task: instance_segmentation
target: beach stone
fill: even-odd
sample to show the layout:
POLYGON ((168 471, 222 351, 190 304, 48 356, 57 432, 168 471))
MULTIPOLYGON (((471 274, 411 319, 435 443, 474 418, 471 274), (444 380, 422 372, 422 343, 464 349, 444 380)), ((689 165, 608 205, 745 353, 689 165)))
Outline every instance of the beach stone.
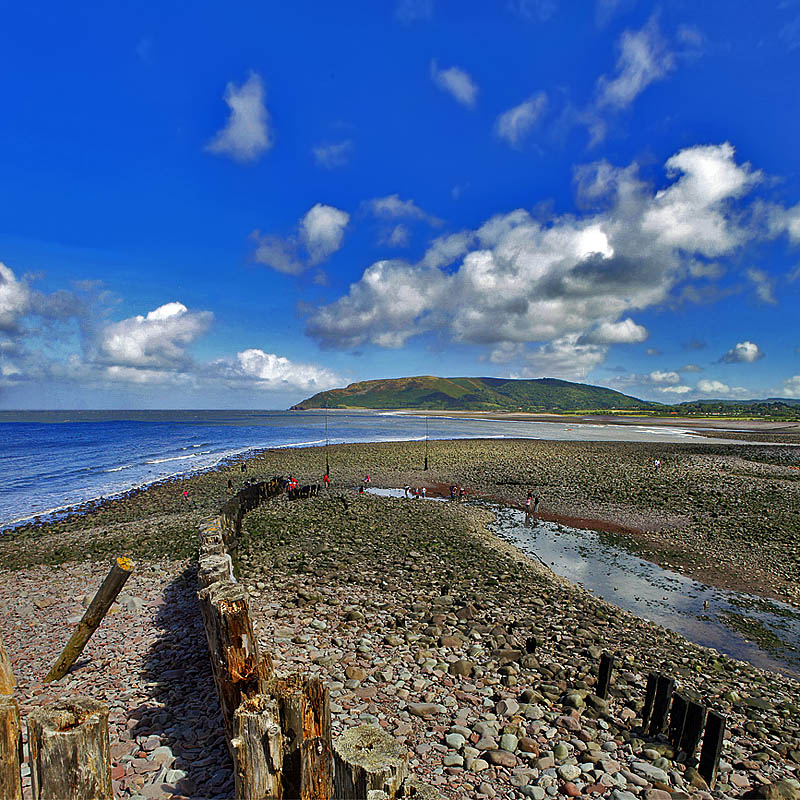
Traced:
POLYGON ((450 753, 444 756, 443 761, 444 766, 449 767, 459 767, 463 766, 464 762, 464 758, 460 755, 456 753, 450 753))
POLYGON ((784 779, 776 782, 758 786, 745 793, 743 797, 749 800, 798 800, 800 797, 800 791, 788 780, 784 779))
POLYGON ((562 790, 565 795, 569 797, 579 797, 581 794, 581 790, 573 783, 568 781, 563 784, 562 790))
POLYGON ((432 716, 440 713, 440 705, 433 703, 410 703, 407 707, 409 713, 415 716, 422 717, 422 718, 432 716))
POLYGON ((561 761, 569 757, 570 751, 566 744, 559 742, 552 749, 553 755, 556 760, 561 761))
POLYGON ((631 764, 632 771, 650 781, 655 781, 666 784, 669 783, 669 778, 666 772, 662 769, 646 762, 636 761, 631 764))
POLYGON ((518 748, 521 751, 537 755, 539 754, 539 746, 536 740, 528 736, 524 736, 519 739, 518 748))
POLYGON ((479 795, 487 797, 492 798, 496 797, 496 792, 492 785, 486 782, 482 782, 479 786, 477 792, 479 795))
POLYGON ((465 744, 466 738, 462 734, 458 733, 451 733, 446 736, 446 741, 449 747, 453 749, 458 750, 465 744))
POLYGON ((543 787, 536 785, 527 785, 520 788, 520 793, 524 796, 530 798, 533 800, 544 800, 546 793, 545 789, 543 787))
POLYGON ((500 741, 500 748, 512 753, 517 750, 519 740, 514 734, 506 733, 501 736, 500 741))
POLYGON ((582 772, 578 766, 569 764, 558 766, 557 773, 561 779, 567 781, 573 781, 577 779, 581 776, 582 772))
POLYGON ((645 800, 673 800, 672 793, 656 788, 645 789, 644 794, 645 800))
POLYGON ((620 789, 614 789, 611 795, 612 800, 638 800, 637 796, 629 791, 620 789))
POLYGON ((512 698, 506 698, 499 702, 496 707, 496 713, 500 716, 506 716, 510 717, 513 716, 519 712, 520 707, 518 702, 512 698))
POLYGON ((545 756, 538 759, 536 763, 536 768, 540 770, 544 770, 551 769, 555 767, 555 759, 551 756, 545 756))
POLYGON ((469 768, 470 771, 477 773, 484 771, 490 767, 489 763, 485 760, 481 758, 473 760, 470 765, 469 768))
POLYGON ((684 780, 694 787, 703 791, 708 791, 709 788, 704 778, 703 778, 695 767, 688 767, 684 773, 684 780))
POLYGON ((517 764, 517 758, 513 753, 503 750, 489 750, 483 753, 483 757, 491 764, 497 766, 502 766, 508 768, 514 768, 517 764))
POLYGON ((465 659, 461 659, 450 664, 448 670, 450 674, 468 677, 472 676, 475 669, 474 662, 465 659))
POLYGON ((360 682, 366 679, 368 673, 362 668, 355 665, 348 665, 345 669, 345 674, 348 679, 355 680, 360 682))

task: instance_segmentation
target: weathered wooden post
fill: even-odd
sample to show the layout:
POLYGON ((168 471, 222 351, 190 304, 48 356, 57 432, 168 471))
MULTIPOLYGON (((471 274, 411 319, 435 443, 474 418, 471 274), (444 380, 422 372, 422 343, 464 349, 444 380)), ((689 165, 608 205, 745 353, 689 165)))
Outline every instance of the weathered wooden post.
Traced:
POLYGON ((646 731, 651 718, 656 692, 658 677, 655 673, 649 673, 648 675, 646 691, 644 703, 642 711, 642 723, 641 728, 642 732, 646 731))
POLYGON ((656 694, 653 706, 653 710, 648 731, 649 735, 653 736, 662 733, 665 727, 667 714, 674 688, 675 683, 673 679, 663 675, 659 675, 657 681, 656 694))
POLYGON ((117 597, 125 583, 134 569, 134 564, 130 559, 123 557, 118 557, 103 583, 91 602, 75 631, 56 662, 45 678, 44 682, 58 680, 64 676, 75 661, 117 597))
POLYGON ((9 695, 13 694, 16 683, 12 667, 1 636, 0 637, 0 695, 9 695))
POLYGON ((248 608, 248 596, 243 586, 234 583, 216 582, 198 592, 198 597, 209 647, 212 670, 220 701, 223 719, 229 742, 234 738, 233 716, 243 698, 252 697, 263 692, 267 681, 272 675, 272 662, 268 654, 260 655, 248 608))
POLYGON ((343 732, 334 742, 335 780, 335 795, 338 800, 364 800, 369 790, 383 790, 390 799, 396 797, 408 773, 408 753, 404 747, 377 725, 362 725, 343 732))
POLYGON ((680 750, 687 754, 689 761, 693 760, 704 728, 706 718, 706 708, 701 704, 694 701, 689 701, 687 709, 683 733, 679 746, 680 750))
POLYGON ((108 710, 106 706, 88 697, 76 697, 48 704, 31 712, 27 719, 29 756, 34 800, 113 800, 108 723, 108 710))
POLYGON ((699 762, 698 771, 705 780, 710 790, 714 788, 723 743, 726 724, 726 717, 713 710, 709 710, 707 715, 703 740, 699 762))
MULTIPOLYGON (((297 672, 285 678, 278 678, 270 682, 267 692, 278 700, 280 711, 280 719, 284 742, 283 784, 286 797, 299 797, 301 792, 303 768, 302 755, 302 746, 304 741, 312 739, 321 738, 329 742, 331 737, 331 725, 329 695, 327 688, 318 677, 306 680, 297 672)), ((310 756, 318 759, 322 757, 324 752, 310 756)))
POLYGON ((668 732, 668 739, 674 748, 678 749, 682 738, 685 724, 688 705, 688 701, 680 694, 676 692, 673 696, 669 717, 668 732))
POLYGON ((314 737, 303 740, 301 747, 301 769, 300 800, 332 800, 334 793, 333 760, 330 741, 323 737, 314 737))
POLYGON ((22 789, 20 768, 22 759, 22 740, 20 714, 17 700, 3 693, 0 697, 0 800, 22 800, 22 789))
POLYGON ((614 656, 607 653, 602 653, 600 659, 597 688, 596 689, 596 695, 602 699, 607 699, 609 687, 614 665, 614 656))
POLYGON ((283 763, 283 744, 278 703, 272 698, 259 694, 254 697, 244 699, 234 713, 233 724, 234 737, 231 742, 233 752, 235 787, 237 800, 261 800, 282 797, 283 763))

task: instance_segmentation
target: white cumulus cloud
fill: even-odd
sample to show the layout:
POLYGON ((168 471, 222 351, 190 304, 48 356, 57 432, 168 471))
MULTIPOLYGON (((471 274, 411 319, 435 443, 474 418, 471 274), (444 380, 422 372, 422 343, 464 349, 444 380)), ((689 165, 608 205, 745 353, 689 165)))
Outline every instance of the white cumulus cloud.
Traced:
POLYGON ((226 87, 224 99, 230 110, 230 115, 225 125, 205 147, 208 152, 228 156, 240 162, 249 162, 254 161, 272 146, 269 115, 265 105, 265 91, 262 79, 252 71, 247 79, 240 87, 230 81, 226 87))
POLYGON ((673 385, 661 387, 659 389, 660 392, 665 393, 669 393, 681 395, 691 392, 692 388, 687 385, 682 385, 673 385))
POLYGON ((33 303, 33 294, 27 283, 18 279, 11 268, 0 262, 0 332, 13 333, 18 330, 21 319, 31 310, 33 303))
POLYGON ((341 248, 345 231, 351 216, 346 212, 329 205, 317 203, 300 219, 293 233, 285 237, 272 234, 263 234, 258 230, 254 230, 249 237, 257 243, 252 255, 253 260, 284 274, 299 275, 311 266, 318 264, 341 248))
MULTIPOLYGON (((635 165, 619 169, 602 162, 597 169, 582 171, 583 186, 590 186, 594 209, 582 215, 534 216, 522 209, 494 216, 477 229, 435 239, 425 257, 416 264, 401 260, 375 262, 337 301, 317 309, 309 318, 307 331, 326 347, 351 348, 369 344, 398 348, 413 336, 435 332, 439 337, 486 347, 492 358, 536 359, 531 371, 554 363, 564 370, 561 376, 582 374, 588 365, 602 363, 609 345, 642 342, 648 330, 634 320, 637 311, 686 300, 685 288, 693 284, 695 262, 729 255, 758 233, 742 225, 742 200, 757 178, 748 164, 737 164, 732 146, 727 145, 690 147, 667 161, 668 183, 656 192, 640 179, 635 165)), ((394 195, 381 207, 387 217, 414 209, 394 195)))
POLYGON ((440 68, 434 59, 431 63, 431 76, 437 87, 448 93, 461 104, 470 108, 475 106, 478 88, 468 73, 458 67, 440 68))
POLYGON ((370 214, 378 218, 387 219, 403 218, 423 220, 434 226, 441 225, 441 220, 423 210, 412 199, 402 200, 397 193, 390 195, 371 199, 364 204, 364 209, 370 214))
POLYGON ((795 398, 800 397, 800 375, 795 375, 785 381, 781 394, 786 397, 795 398))
POLYGON ((323 260, 341 247, 345 229, 349 221, 350 217, 348 213, 330 206, 318 203, 305 214, 300 223, 301 237, 308 251, 310 264, 316 264, 323 260))
POLYGON ((257 348, 251 348, 238 353, 236 359, 238 371, 244 376, 254 380, 260 388, 277 389, 301 389, 315 392, 334 387, 340 382, 336 374, 327 369, 308 364, 293 362, 286 358, 257 348))
POLYGON ((721 361, 727 363, 752 363, 764 357, 764 354, 756 343, 749 341, 738 343, 721 357, 721 361))
POLYGON ((207 331, 213 319, 212 311, 191 312, 181 302, 169 302, 144 315, 139 315, 102 327, 97 345, 97 360, 109 366, 142 369, 179 369, 185 367, 189 361, 185 348, 201 335, 207 331))
POLYGON ((539 92, 518 105, 509 109, 498 116, 495 126, 496 135, 516 148, 530 132, 542 116, 547 105, 547 95, 543 92, 539 92))

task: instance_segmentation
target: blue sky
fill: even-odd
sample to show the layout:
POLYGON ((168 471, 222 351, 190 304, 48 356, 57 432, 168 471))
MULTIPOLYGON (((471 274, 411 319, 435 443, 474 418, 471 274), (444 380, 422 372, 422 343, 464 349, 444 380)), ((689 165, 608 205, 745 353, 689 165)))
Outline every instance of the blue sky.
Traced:
POLYGON ((360 380, 407 375, 553 377, 592 383, 666 403, 705 397, 800 397, 800 163, 796 88, 800 74, 800 1, 770 3, 517 0, 496 3, 434 0, 326 3, 174 3, 27 4, 7 9, 0 37, 5 66, 0 77, 4 106, 0 140, 0 408, 285 407, 320 390, 360 380))

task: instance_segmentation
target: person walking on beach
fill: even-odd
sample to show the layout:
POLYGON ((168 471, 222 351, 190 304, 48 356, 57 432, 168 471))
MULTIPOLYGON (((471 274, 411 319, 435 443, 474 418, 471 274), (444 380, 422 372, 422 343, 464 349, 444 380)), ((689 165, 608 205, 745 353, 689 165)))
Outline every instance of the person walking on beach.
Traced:
POLYGON ((533 512, 534 514, 538 513, 540 502, 540 497, 536 495, 533 499, 533 512))
POLYGON ((233 492, 233 486, 232 479, 230 478, 228 479, 227 488, 227 492, 230 496, 233 492))
POLYGON ((330 489, 330 486, 331 482, 328 473, 325 473, 323 477, 323 482, 326 489, 330 489))
POLYGON ((524 506, 525 518, 525 522, 526 524, 530 523, 531 517, 532 492, 529 491, 526 498, 524 506))
POLYGON ((654 471, 658 471, 660 467, 661 464, 660 459, 656 458, 654 461, 654 471))
POLYGON ((187 489, 186 488, 183 492, 183 497, 184 501, 188 501, 189 499, 189 494, 187 489))
POLYGON ((422 498, 425 499, 426 497, 426 489, 424 486, 420 488, 420 493, 422 498))
POLYGON ((411 488, 407 483, 404 487, 404 495, 406 499, 408 499, 411 488))

